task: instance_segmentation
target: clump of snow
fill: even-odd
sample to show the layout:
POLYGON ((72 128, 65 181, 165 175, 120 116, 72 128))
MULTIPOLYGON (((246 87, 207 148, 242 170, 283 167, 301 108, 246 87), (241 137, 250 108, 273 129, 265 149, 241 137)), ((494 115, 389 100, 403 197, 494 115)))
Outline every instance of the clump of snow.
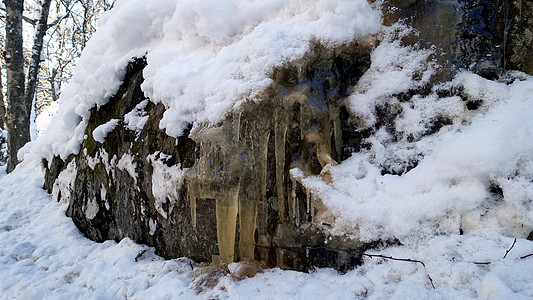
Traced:
POLYGON ((107 210, 111 209, 107 198, 107 190, 103 183, 101 186, 100 193, 101 198, 104 202, 104 205, 107 210))
POLYGON ((157 228, 157 222, 154 220, 150 218, 149 221, 149 235, 153 236, 153 235, 155 232, 157 228))
MULTIPOLYGON (((380 25, 380 13, 363 0, 347 1, 338 0, 284 1, 225 0, 221 1, 133 0, 117 2, 112 12, 100 18, 100 28, 87 44, 71 82, 62 92, 58 112, 45 135, 38 140, 38 146, 33 149, 39 156, 49 158, 53 155, 60 155, 64 160, 70 154, 79 152, 91 107, 104 105, 118 89, 124 76, 127 63, 134 57, 147 56, 147 65, 143 73, 144 81, 141 88, 151 101, 163 103, 167 109, 159 126, 175 137, 181 135, 188 124, 216 123, 243 101, 251 100, 272 83, 270 76, 274 68, 303 57, 313 43, 320 43, 330 47, 336 47, 378 32, 380 25)), ((103 136, 95 135, 100 142, 103 136)))
POLYGON ((429 83, 431 76, 435 73, 436 65, 431 58, 433 51, 430 49, 420 49, 416 46, 408 46, 402 45, 400 38, 407 35, 412 34, 411 29, 404 25, 398 23, 390 27, 383 29, 381 43, 371 52, 371 66, 360 79, 353 89, 353 92, 349 98, 349 105, 350 111, 362 121, 362 125, 366 127, 370 127, 374 125, 376 121, 376 107, 384 105, 393 95, 403 93, 413 89, 419 88, 429 83))
POLYGON ((24 260, 32 257, 33 252, 37 249, 36 248, 31 242, 20 242, 11 248, 9 255, 13 258, 18 261, 24 260))
POLYGON ((189 169, 182 169, 180 164, 172 166, 167 166, 166 161, 170 156, 158 151, 146 158, 150 161, 153 168, 152 177, 152 193, 155 199, 154 207, 166 220, 167 214, 162 204, 169 202, 168 207, 168 213, 170 214, 174 208, 174 204, 179 200, 179 191, 183 182, 184 174, 189 169))
POLYGON ((136 132, 138 136, 143 128, 148 118, 146 114, 145 109, 147 105, 149 100, 143 100, 130 112, 124 116, 124 123, 128 129, 136 132))
POLYGON ((93 137, 97 142, 104 143, 107 136, 111 131, 113 131, 118 124, 120 120, 118 119, 113 119, 103 124, 96 127, 92 133, 93 137))
POLYGON ((87 218, 87 219, 92 220, 96 216, 99 211, 99 205, 96 199, 97 198, 90 198, 85 207, 84 211, 87 218))

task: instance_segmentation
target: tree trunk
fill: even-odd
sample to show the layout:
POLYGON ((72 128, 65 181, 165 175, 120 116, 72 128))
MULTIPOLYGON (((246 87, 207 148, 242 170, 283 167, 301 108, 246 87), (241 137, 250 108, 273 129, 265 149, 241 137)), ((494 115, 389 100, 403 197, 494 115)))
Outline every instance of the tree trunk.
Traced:
MULTIPOLYGON (((28 77, 25 95, 25 101, 24 101, 27 106, 27 110, 31 113, 33 102, 35 97, 36 89, 38 82, 38 77, 41 60, 41 56, 43 45, 43 40, 45 35, 48 28, 47 24, 51 0, 43 0, 41 7, 41 14, 37 24, 34 39, 32 50, 32 54, 28 71, 28 77)), ((28 116, 28 120, 32 121, 28 116)))
POLYGON ((5 103, 3 97, 3 92, 2 77, 0 74, 0 129, 4 130, 5 126, 6 112, 5 107, 5 103))
POLYGON ((6 19, 6 53, 5 57, 6 61, 7 85, 7 111, 5 121, 8 134, 8 142, 9 154, 7 170, 10 173, 18 163, 17 153, 25 144, 31 140, 30 127, 30 122, 32 107, 38 81, 38 76, 44 37, 48 28, 47 22, 51 0, 44 0, 41 6, 41 15, 38 21, 35 34, 28 74, 28 81, 27 90, 25 87, 23 45, 22 19, 23 7, 23 0, 4 0, 6 7, 7 14, 6 19))
POLYGON ((23 5, 23 0, 4 0, 7 12, 6 19, 6 36, 5 53, 7 80, 7 103, 6 126, 8 133, 8 142, 9 154, 7 172, 12 171, 18 163, 17 152, 24 144, 30 140, 29 121, 30 111, 24 100, 25 85, 24 70, 23 43, 22 21, 23 5))

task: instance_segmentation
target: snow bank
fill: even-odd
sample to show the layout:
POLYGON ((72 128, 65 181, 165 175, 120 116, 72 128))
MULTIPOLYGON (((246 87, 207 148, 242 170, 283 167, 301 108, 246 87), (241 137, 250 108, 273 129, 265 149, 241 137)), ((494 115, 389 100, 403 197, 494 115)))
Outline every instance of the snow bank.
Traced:
POLYGON ((39 136, 43 134, 47 131, 49 125, 54 115, 57 113, 59 106, 58 102, 52 102, 52 103, 42 110, 40 114, 38 115, 37 116, 35 121, 36 125, 36 129, 39 136))
POLYGON ((382 130, 369 139, 372 148, 357 153, 337 166, 329 168, 333 183, 327 184, 318 177, 305 177, 297 170, 291 171, 315 194, 319 196, 331 211, 322 217, 334 217, 333 230, 340 234, 351 234, 366 241, 381 239, 399 238, 403 242, 415 237, 422 239, 440 234, 455 235, 461 230, 476 231, 490 229, 508 236, 526 237, 533 229, 533 213, 530 202, 533 197, 533 131, 533 78, 529 77, 525 81, 517 80, 510 85, 486 80, 470 73, 461 73, 451 84, 462 88, 469 97, 483 100, 482 107, 475 111, 465 112, 465 103, 454 98, 440 98, 434 94, 425 98, 415 96, 411 103, 417 110, 405 110, 399 125, 399 130, 416 131, 405 127, 413 126, 423 132, 428 128, 419 124, 426 118, 430 120, 443 113, 456 119, 436 133, 412 142, 402 138, 393 141, 388 132, 382 130), (421 160, 414 168, 402 175, 382 174, 382 167, 395 163, 400 166, 410 163, 404 159, 408 155, 421 160), (501 195, 490 193, 493 188, 501 188, 501 195))
POLYGON ((147 66, 143 74, 145 79, 142 88, 151 101, 163 103, 167 109, 160 125, 170 136, 180 136, 188 123, 197 126, 203 122, 215 123, 223 119, 227 113, 244 101, 254 100, 259 93, 272 83, 270 76, 273 68, 302 57, 309 49, 311 43, 316 42, 332 47, 351 42, 355 38, 362 38, 380 30, 380 14, 365 1, 319 0, 308 1, 254 0, 241 1, 233 0, 215 1, 139 0, 117 1, 114 9, 100 19, 100 28, 87 45, 71 82, 61 94, 60 107, 46 134, 40 139, 34 150, 39 156, 48 158, 52 155, 59 155, 64 159, 70 154, 79 152, 91 107, 104 105, 118 89, 124 76, 126 64, 133 58, 147 55, 147 66))

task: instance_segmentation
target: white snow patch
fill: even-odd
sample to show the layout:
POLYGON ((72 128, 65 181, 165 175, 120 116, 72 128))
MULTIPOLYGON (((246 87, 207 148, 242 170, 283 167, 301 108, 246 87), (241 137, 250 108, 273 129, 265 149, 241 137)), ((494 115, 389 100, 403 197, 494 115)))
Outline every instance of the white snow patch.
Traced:
POLYGON ((126 153, 124 154, 123 154, 119 161, 118 160, 117 166, 120 170, 124 170, 128 172, 128 173, 134 180, 134 184, 138 189, 137 184, 137 179, 136 164, 133 160, 133 158, 130 154, 126 153))
POLYGON ((97 214, 99 210, 99 205, 95 198, 90 198, 86 206, 85 210, 85 214, 87 218, 87 219, 92 220, 97 214))
POLYGON ((120 120, 118 119, 113 119, 103 124, 96 127, 92 133, 93 137, 97 142, 104 143, 107 136, 111 131, 113 131, 118 124, 120 120))
POLYGON ((109 203, 107 197, 107 190, 103 184, 101 185, 100 194, 101 198, 104 203, 106 210, 109 210, 110 208, 109 203))
POLYGON ((76 180, 77 169, 76 165, 75 160, 72 160, 62 172, 58 176, 56 180, 53 185, 52 191, 52 195, 53 199, 57 201, 61 201, 65 203, 70 203, 71 193, 74 188, 75 178, 76 180))
POLYGON ((169 215, 173 210, 175 202, 179 200, 179 191, 183 183, 184 175, 187 169, 182 169, 180 164, 169 166, 164 162, 171 156, 158 152, 148 156, 147 158, 151 163, 153 168, 152 179, 152 193, 155 199, 155 208, 166 220, 167 216, 167 212, 163 209, 163 204, 169 201, 168 211, 169 215))
POLYGON ((435 70, 436 65, 431 59, 432 50, 426 49, 420 49, 415 46, 403 46, 399 37, 409 34, 411 30, 405 26, 400 24, 396 24, 383 30, 381 43, 371 52, 371 66, 360 79, 355 86, 352 93, 349 98, 349 105, 350 111, 362 121, 364 126, 369 127, 373 126, 376 121, 376 107, 381 106, 390 100, 390 96, 423 86, 428 83, 435 70))
POLYGON ((136 132, 137 136, 139 135, 149 117, 150 116, 146 115, 145 109, 147 105, 149 100, 143 100, 130 112, 124 116, 124 123, 128 129, 136 132))
POLYGON ((157 222, 150 218, 149 221, 149 236, 150 234, 152 237, 155 232, 157 228, 157 222))
MULTIPOLYGON (((97 152, 94 157, 91 157, 86 155, 87 163, 87 164, 93 171, 96 165, 96 164, 100 163, 100 160, 99 153, 97 152)), ((86 150, 85 148, 84 150, 86 150)))

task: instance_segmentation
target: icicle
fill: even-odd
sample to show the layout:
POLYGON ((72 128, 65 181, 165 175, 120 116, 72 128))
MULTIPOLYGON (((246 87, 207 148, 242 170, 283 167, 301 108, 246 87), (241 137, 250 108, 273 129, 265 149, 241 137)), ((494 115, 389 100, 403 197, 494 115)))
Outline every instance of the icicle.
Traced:
POLYGON ((296 211, 297 207, 296 201, 297 203, 296 194, 296 183, 291 177, 292 182, 291 182, 290 205, 291 203, 290 217, 295 220, 296 224, 298 223, 296 219, 298 214, 296 211))
POLYGON ((240 138, 240 133, 241 121, 242 111, 240 111, 234 113, 233 122, 233 137, 234 143, 238 143, 240 138))
POLYGON ((308 104, 309 100, 306 98, 307 99, 303 102, 306 103, 300 106, 300 118, 299 122, 300 126, 300 135, 303 139, 305 137, 310 128, 309 124, 311 119, 311 115, 310 109, 308 104))
POLYGON ((307 212, 309 215, 311 211, 310 207, 311 201, 311 193, 310 189, 307 189, 306 187, 306 198, 307 208, 307 212))
POLYGON ((254 199, 257 194, 256 188, 252 188, 252 197, 240 199, 239 204, 239 249, 241 257, 241 261, 249 260, 253 260, 254 258, 255 239, 256 219, 257 213, 255 199, 254 199))
POLYGON ((190 205, 191 219, 191 223, 194 229, 196 226, 196 200, 198 197, 198 188, 196 187, 192 184, 188 184, 188 194, 190 205))
POLYGON ((311 192, 310 210, 311 222, 313 221, 315 212, 315 203, 317 200, 316 201, 316 196, 312 193, 311 192))
POLYGON ((342 156, 342 132, 339 108, 336 108, 330 112, 333 116, 330 115, 330 118, 332 118, 334 139, 335 152, 338 156, 334 158, 338 161, 340 161, 342 156))
POLYGON ((281 108, 277 108, 275 114, 275 149, 276 171, 276 185, 278 201, 278 209, 280 221, 284 221, 286 212, 285 209, 284 177, 285 161, 285 144, 287 129, 287 122, 286 117, 281 108))
POLYGON ((269 127, 264 130, 264 134, 260 135, 262 139, 258 150, 256 166, 257 170, 258 178, 260 181, 260 188, 258 198, 258 205, 262 210, 261 215, 262 217, 260 222, 259 227, 266 230, 268 221, 267 219, 268 211, 268 205, 266 196, 267 186, 267 169, 268 147, 270 136, 270 132, 269 127))
POLYGON ((220 192, 216 200, 217 237, 218 243, 220 262, 222 264, 226 264, 233 263, 235 242, 236 226, 238 207, 238 188, 236 189, 231 189, 220 192))

